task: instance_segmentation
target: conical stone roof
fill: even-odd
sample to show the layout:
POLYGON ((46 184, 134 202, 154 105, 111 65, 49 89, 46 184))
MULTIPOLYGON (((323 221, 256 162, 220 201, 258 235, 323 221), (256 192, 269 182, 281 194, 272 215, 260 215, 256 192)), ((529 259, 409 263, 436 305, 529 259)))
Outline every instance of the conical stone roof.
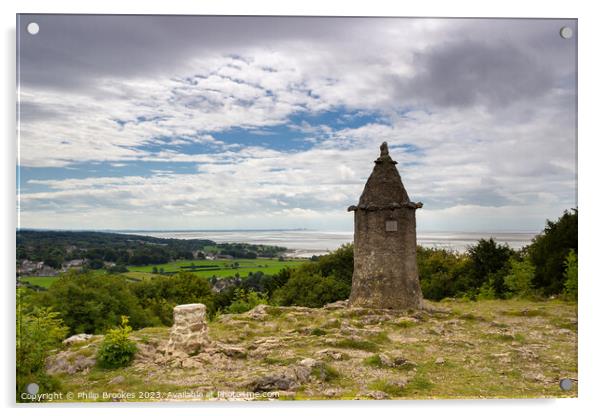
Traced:
POLYGON ((387 142, 383 142, 380 148, 381 152, 380 156, 375 162, 374 168, 366 184, 363 192, 360 198, 358 206, 352 206, 348 208, 349 211, 362 210, 369 210, 392 209, 404 207, 413 208, 420 208, 421 204, 416 204, 411 202, 405 189, 398 171, 396 167, 397 162, 392 159, 389 154, 387 142))

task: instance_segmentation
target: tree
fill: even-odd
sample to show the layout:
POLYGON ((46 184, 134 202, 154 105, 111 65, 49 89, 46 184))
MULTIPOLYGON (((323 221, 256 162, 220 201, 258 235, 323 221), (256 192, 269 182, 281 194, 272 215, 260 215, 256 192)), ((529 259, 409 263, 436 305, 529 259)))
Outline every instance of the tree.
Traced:
POLYGON ((470 288, 466 278, 469 263, 469 259, 467 255, 453 252, 444 249, 424 248, 419 246, 417 250, 417 262, 420 280, 421 289, 425 298, 435 300, 440 300, 446 297, 452 297, 464 292, 470 288))
POLYGON ((570 211, 565 211, 563 215, 555 221, 548 220, 544 231, 534 239, 528 250, 529 257, 535 267, 535 275, 533 281, 534 287, 541 288, 546 295, 557 294, 561 293, 564 289, 565 275, 565 260, 571 249, 577 254, 578 244, 578 211, 574 209, 570 211))
POLYGON ((119 324, 122 315, 127 315, 135 329, 147 326, 153 323, 149 316, 141 307, 138 300, 131 291, 133 285, 120 276, 109 275, 98 277, 86 272, 70 271, 58 278, 40 298, 43 305, 51 307, 56 311, 60 313, 71 334, 82 333, 103 333, 108 329, 119 324))
POLYGON ((312 307, 321 307, 328 303, 349 298, 350 286, 334 278, 334 276, 324 276, 313 274, 307 274, 301 271, 296 270, 286 284, 275 291, 274 298, 277 303, 285 306, 294 305, 312 307))
POLYGON ((575 250, 571 249, 568 254, 564 262, 565 268, 564 274, 566 279, 564 285, 564 293, 567 298, 571 300, 577 300, 578 294, 578 261, 577 254, 575 250))
POLYGON ((504 279, 507 273, 508 261, 514 252, 507 244, 502 245, 495 242, 494 238, 480 239, 477 244, 468 248, 468 255, 470 260, 470 264, 468 272, 469 282, 472 290, 477 290, 487 282, 488 289, 492 288, 497 297, 503 297, 506 290, 504 279))
POLYGON ((178 272, 180 273, 160 278, 149 279, 130 284, 133 292, 140 304, 147 313, 151 314, 163 324, 171 326, 173 322, 173 307, 180 304, 195 303, 202 303, 206 305, 209 315, 215 313, 214 297, 209 283, 206 278, 190 272, 178 272))

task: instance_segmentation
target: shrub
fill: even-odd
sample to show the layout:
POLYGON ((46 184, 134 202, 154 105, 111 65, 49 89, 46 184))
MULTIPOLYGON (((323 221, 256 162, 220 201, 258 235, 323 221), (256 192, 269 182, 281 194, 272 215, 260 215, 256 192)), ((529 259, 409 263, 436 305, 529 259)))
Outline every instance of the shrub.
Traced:
POLYGON ((49 351, 60 346, 61 340, 66 336, 68 329, 64 324, 58 313, 48 308, 33 307, 26 299, 23 289, 18 289, 17 294, 16 349, 16 364, 17 400, 21 400, 20 393, 24 392, 28 384, 34 382, 40 386, 39 393, 55 391, 58 383, 55 379, 47 375, 45 371, 45 360, 49 355, 49 351))
POLYGON ((566 279, 564 283, 564 293, 567 298, 571 300, 577 300, 578 294, 578 261, 577 254, 572 248, 568 254, 566 258, 564 263, 565 267, 565 272, 564 274, 566 279))
POLYGON ((525 297, 530 296, 533 292, 532 280, 535 274, 535 267, 528 258, 522 261, 514 259, 510 259, 510 273, 504 277, 504 282, 511 294, 517 297, 525 297))
POLYGON ((70 330, 70 334, 83 333, 101 333, 119 324, 121 315, 129 315, 131 324, 135 329, 154 324, 148 312, 144 311, 132 291, 133 286, 138 284, 128 282, 121 276, 108 275, 96 276, 90 273, 83 273, 75 271, 70 271, 56 280, 40 300, 44 306, 49 306, 59 313, 70 330))
POLYGON ((121 324, 118 328, 109 330, 106 335, 97 353, 97 362, 100 367, 105 368, 115 368, 124 367, 130 364, 137 350, 136 343, 129 338, 132 329, 128 324, 128 317, 122 315, 121 320, 121 324))
POLYGON ((267 304, 267 295, 262 293, 258 293, 253 291, 247 291, 241 288, 236 288, 234 292, 234 299, 232 303, 226 308, 226 313, 242 313, 248 311, 252 309, 256 306, 260 304, 267 304))
POLYGON ((494 286, 492 282, 491 281, 487 281, 480 287, 476 297, 477 300, 491 300, 496 298, 496 294, 494 286))
POLYGON ((332 276, 328 276, 324 277, 316 274, 305 274, 305 270, 296 270, 284 286, 275 291, 274 298, 277 303, 285 306, 294 305, 312 307, 321 307, 325 304, 339 300, 346 299, 349 295, 350 289, 350 285, 337 280, 332 276))
POLYGON ((467 273, 467 269, 469 265, 469 260, 467 255, 443 249, 417 247, 417 262, 421 288, 425 298, 438 301, 447 297, 452 297, 465 290, 470 286, 466 280, 467 273))
POLYGON ((173 322, 173 307, 180 304, 197 303, 202 303, 206 306, 209 317, 212 318, 216 310, 214 302, 215 296, 211 290, 211 286, 206 278, 190 272, 180 272, 173 275, 153 278, 134 283, 128 283, 131 287, 132 292, 136 297, 138 301, 148 314, 160 323, 167 326, 171 326, 173 322))

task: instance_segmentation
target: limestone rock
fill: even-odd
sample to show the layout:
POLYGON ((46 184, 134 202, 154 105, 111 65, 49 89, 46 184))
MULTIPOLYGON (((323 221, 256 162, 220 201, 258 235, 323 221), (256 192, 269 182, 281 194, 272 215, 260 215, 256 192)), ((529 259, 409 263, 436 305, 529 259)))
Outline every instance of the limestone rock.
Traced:
POLYGON ((366 394, 367 396, 372 398, 376 400, 382 400, 387 399, 390 397, 387 393, 380 391, 376 390, 378 391, 371 391, 366 394))
POLYGON ((72 375, 78 372, 82 372, 94 367, 96 363, 95 354, 89 356, 77 351, 74 352, 70 351, 62 351, 55 355, 48 358, 46 362, 46 371, 51 375, 64 373, 72 375))
POLYGON ((254 392, 261 392, 283 390, 288 390, 292 388, 296 385, 296 381, 284 374, 277 374, 275 375, 266 375, 252 381, 248 385, 249 389, 254 392))
POLYGON ((81 333, 83 334, 77 334, 67 338, 66 339, 62 341, 64 345, 73 345, 71 344, 87 341, 93 337, 93 335, 89 334, 81 333))
POLYGON ((313 368, 315 365, 316 367, 317 362, 315 359, 311 358, 306 358, 302 360, 301 360, 299 364, 306 367, 313 368))
POLYGON ((342 360, 344 357, 342 352, 331 349, 324 349, 316 352, 316 355, 320 357, 328 358, 333 360, 336 361, 342 360))
POLYGON ((227 345, 223 344, 217 344, 217 351, 220 352, 228 357, 235 358, 245 358, 247 355, 247 350, 241 347, 227 345))
POLYGON ((252 309, 247 312, 246 311, 246 315, 254 319, 262 319, 267 317, 268 316, 267 312, 270 307, 269 305, 263 304, 259 304, 252 309))
POLYGON ((190 355, 196 354, 209 344, 209 340, 207 331, 206 312, 206 307, 202 304, 187 304, 174 307, 174 323, 170 331, 170 336, 166 351, 168 355, 172 355, 177 352, 184 353, 190 355))
POLYGON ((108 382, 108 384, 119 384, 124 382, 125 381, 125 377, 122 375, 120 375, 115 377, 108 382))
POLYGON ((341 300, 335 302, 329 303, 323 306, 323 308, 330 310, 344 309, 344 308, 348 307, 349 302, 347 301, 349 300, 341 300))

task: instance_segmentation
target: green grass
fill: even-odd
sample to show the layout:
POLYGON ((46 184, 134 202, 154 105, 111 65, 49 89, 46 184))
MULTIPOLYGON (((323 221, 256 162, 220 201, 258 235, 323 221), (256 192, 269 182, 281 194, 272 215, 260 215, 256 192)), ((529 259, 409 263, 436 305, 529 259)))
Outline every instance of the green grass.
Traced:
POLYGON ((380 356, 375 354, 371 356, 364 359, 363 363, 368 366, 377 368, 381 368, 385 367, 380 356))
POLYGON ((387 394, 391 397, 401 397, 404 393, 403 387, 392 383, 384 379, 378 379, 368 384, 368 388, 372 390, 381 391, 387 394))
MULTIPOLYGON (((193 273, 209 278, 213 276, 220 277, 224 277, 235 276, 237 272, 240 277, 247 277, 250 271, 254 273, 260 271, 267 275, 273 275, 277 273, 285 267, 294 268, 307 261, 298 259, 281 261, 274 259, 234 259, 217 261, 205 260, 186 260, 176 261, 164 264, 143 266, 128 266, 129 272, 120 274, 133 282, 155 277, 160 275, 151 273, 154 266, 158 269, 162 268, 166 272, 191 271, 185 267, 193 264, 197 266, 210 266, 194 270, 193 273), (234 263, 238 263, 240 267, 234 268, 232 267, 234 263)), ((42 287, 47 288, 59 278, 59 276, 42 276, 22 277, 19 281, 42 287)), ((104 269, 90 271, 95 275, 102 276, 107 273, 104 269)))
POLYGON ((327 364, 322 364, 324 365, 317 366, 313 368, 311 374, 315 377, 326 382, 330 382, 337 379, 341 376, 340 372, 333 367, 327 364))
POLYGON ((343 339, 334 343, 333 345, 334 347, 350 349, 355 349, 367 351, 372 352, 376 352, 380 350, 379 346, 375 343, 370 341, 347 338, 348 339, 343 339))
POLYGON ((163 268, 164 272, 190 271, 198 275, 208 277, 223 277, 234 276, 238 273, 241 277, 245 277, 251 272, 262 272, 268 275, 277 273, 282 269, 286 267, 295 268, 308 260, 295 259, 282 261, 275 259, 233 259, 231 260, 183 260, 162 264, 143 266, 128 266, 130 273, 127 274, 133 277, 143 277, 151 273, 154 267, 158 269, 163 268), (202 268, 191 270, 186 267, 191 265, 200 266, 204 266, 202 268), (238 263, 238 267, 233 267, 234 263, 238 263))
POLYGON ((45 288, 47 288, 58 279, 58 276, 41 276, 39 277, 26 277, 20 278, 20 281, 23 282, 29 283, 29 284, 45 288))

